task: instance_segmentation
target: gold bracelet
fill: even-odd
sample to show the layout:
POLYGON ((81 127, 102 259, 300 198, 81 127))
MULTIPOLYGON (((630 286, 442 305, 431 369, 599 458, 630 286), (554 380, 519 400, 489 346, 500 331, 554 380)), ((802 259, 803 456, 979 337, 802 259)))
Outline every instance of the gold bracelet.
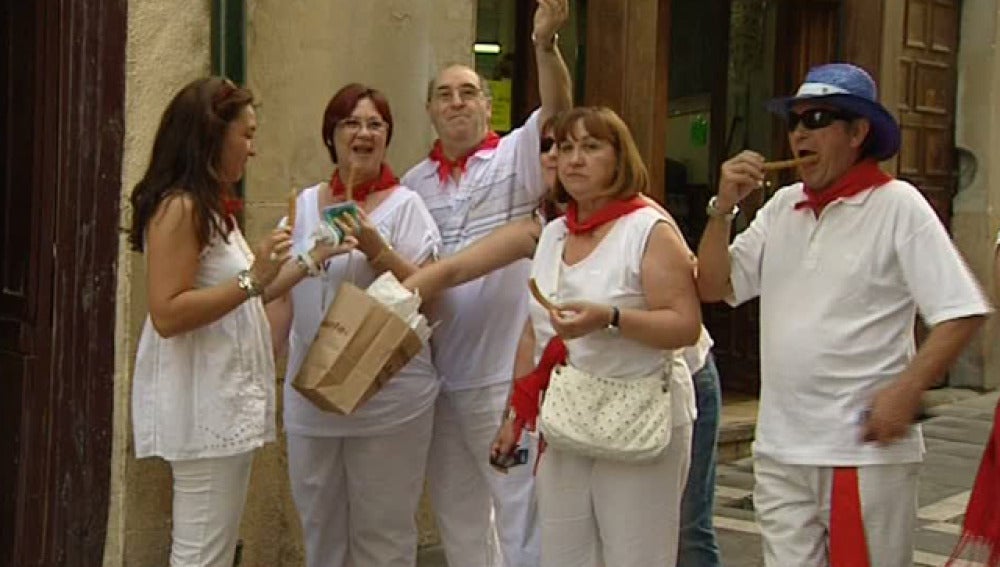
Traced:
POLYGON ((373 267, 377 267, 381 261, 384 255, 385 255, 392 250, 391 244, 385 243, 384 242, 384 247, 380 251, 375 257, 370 259, 369 262, 373 267))

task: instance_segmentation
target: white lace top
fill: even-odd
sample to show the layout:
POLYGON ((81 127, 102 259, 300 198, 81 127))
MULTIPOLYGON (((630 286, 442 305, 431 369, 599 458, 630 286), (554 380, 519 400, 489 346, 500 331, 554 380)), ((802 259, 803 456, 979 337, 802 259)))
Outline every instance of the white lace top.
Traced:
MULTIPOLYGON (((227 456, 245 452, 275 439, 275 372, 269 326, 261 299, 255 298, 245 302, 215 322, 170 338, 163 338, 154 329, 147 315, 137 351, 133 383, 132 412, 136 457, 158 456, 171 460, 227 456)), ((252 264, 253 255, 238 229, 228 235, 228 243, 216 235, 201 254, 196 287, 209 287, 234 277, 252 264)))

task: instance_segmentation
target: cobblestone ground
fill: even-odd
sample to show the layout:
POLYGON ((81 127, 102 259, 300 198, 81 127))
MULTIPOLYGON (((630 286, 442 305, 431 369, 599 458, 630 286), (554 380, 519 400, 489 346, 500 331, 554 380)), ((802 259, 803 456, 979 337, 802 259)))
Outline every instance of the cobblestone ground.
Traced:
MULTIPOLYGON (((919 523, 914 560, 915 566, 943 566, 957 540, 965 507, 982 452, 990 432, 994 410, 1000 393, 991 393, 950 404, 937 406, 929 410, 924 426, 927 453, 920 481, 918 519, 919 523)), ((752 464, 749 458, 727 465, 719 465, 717 484, 715 521, 725 567, 762 567, 759 531, 754 521, 751 494, 753 486, 752 464)), ((440 549, 428 549, 423 552, 418 562, 418 567, 446 567, 440 549)))

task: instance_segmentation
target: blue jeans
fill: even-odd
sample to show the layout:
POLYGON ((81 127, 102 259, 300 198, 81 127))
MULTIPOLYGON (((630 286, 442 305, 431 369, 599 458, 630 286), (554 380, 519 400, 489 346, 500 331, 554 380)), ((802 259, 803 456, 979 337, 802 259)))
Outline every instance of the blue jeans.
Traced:
POLYGON ((680 536, 677 567, 720 567, 720 558, 713 522, 717 448, 721 400, 719 374, 710 352, 704 366, 693 374, 698 415, 694 427, 691 461, 688 478, 682 502, 680 536))

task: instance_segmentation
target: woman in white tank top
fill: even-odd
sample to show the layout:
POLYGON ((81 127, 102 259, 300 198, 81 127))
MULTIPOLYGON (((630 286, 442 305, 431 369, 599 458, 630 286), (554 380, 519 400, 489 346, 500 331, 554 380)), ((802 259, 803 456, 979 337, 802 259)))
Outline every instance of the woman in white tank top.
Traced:
MULTIPOLYGON (((305 275, 301 261, 289 262, 290 235, 287 230, 273 230, 251 252, 233 217, 241 203, 233 192, 249 157, 254 155, 256 123, 252 93, 222 78, 201 78, 182 88, 163 113, 147 171, 131 195, 133 214, 130 242, 134 250, 146 253, 149 314, 139 342, 133 381, 132 412, 136 458, 158 456, 170 462, 173 478, 173 527, 170 566, 231 566, 249 477, 253 449, 275 438, 274 363, 268 324, 262 298, 279 296, 305 275)), ((312 261, 322 261, 349 248, 350 244, 338 248, 323 246, 310 252, 312 261)))
MULTIPOLYGON (((568 204, 567 215, 545 225, 533 260, 532 275, 541 290, 560 306, 559 312, 550 312, 535 301, 530 306, 531 325, 521 342, 535 347, 519 349, 520 369, 537 362, 546 343, 557 335, 565 342, 569 362, 580 370, 610 378, 626 379, 662 372, 664 351, 676 352, 697 342, 701 333, 700 304, 697 297, 690 251, 665 217, 635 196, 648 189, 648 177, 626 125, 607 108, 575 108, 563 116, 555 128, 559 179, 553 195, 568 204)), ((548 447, 538 463, 537 491, 542 540, 542 567, 555 567, 604 564, 625 567, 675 564, 681 500, 689 462, 694 405, 693 386, 688 372, 673 372, 671 378, 673 431, 665 452, 651 463, 633 464, 591 458, 548 447)), ((509 414, 493 451, 505 453, 514 440, 512 425, 517 416, 509 414)))

